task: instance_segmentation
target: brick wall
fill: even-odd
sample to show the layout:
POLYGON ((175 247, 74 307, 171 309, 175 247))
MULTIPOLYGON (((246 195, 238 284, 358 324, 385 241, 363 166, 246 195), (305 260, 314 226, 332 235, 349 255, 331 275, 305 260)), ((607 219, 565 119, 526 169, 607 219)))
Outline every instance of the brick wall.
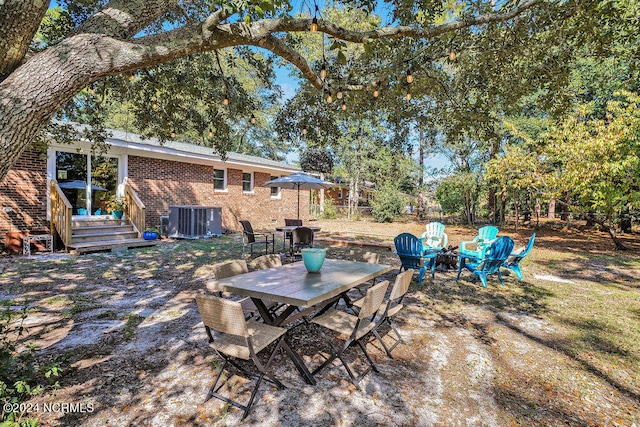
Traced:
POLYGON ((8 231, 16 231, 36 233, 41 232, 48 232, 49 224, 46 217, 46 189, 47 163, 46 159, 42 158, 40 153, 28 147, 19 158, 7 175, 0 183, 0 235, 4 237, 8 231), (9 207, 13 210, 7 213, 2 208, 9 207))
MULTIPOLYGON (((261 186, 272 177, 269 173, 254 173, 254 194, 247 194, 242 192, 242 170, 227 168, 227 191, 214 191, 213 185, 214 167, 202 165, 134 156, 129 156, 128 165, 129 182, 146 207, 146 223, 147 227, 158 226, 162 215, 168 215, 169 206, 178 205, 194 205, 222 207, 223 227, 232 230, 242 230, 238 220, 248 219, 256 229, 263 228, 273 228, 274 224, 284 225, 284 218, 295 218, 297 214, 297 192, 293 190, 281 190, 281 199, 271 199, 270 188, 261 186)), ((300 217, 308 221, 309 201, 309 190, 300 192, 300 217)))

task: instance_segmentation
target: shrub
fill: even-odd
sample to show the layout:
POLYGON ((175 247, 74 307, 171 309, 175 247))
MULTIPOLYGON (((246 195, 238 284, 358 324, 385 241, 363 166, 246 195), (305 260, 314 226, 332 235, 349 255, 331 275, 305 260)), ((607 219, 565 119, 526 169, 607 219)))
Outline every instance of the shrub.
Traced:
POLYGON ((334 203, 334 202, 333 198, 329 197, 325 197, 324 202, 324 211, 322 215, 323 219, 335 219, 337 216, 337 209, 334 203))
POLYGON ((396 218, 402 214, 406 203, 406 198, 397 188, 387 185, 379 190, 371 204, 373 217, 376 222, 393 222, 396 218))
MULTIPOLYGON (((34 356, 36 349, 33 344, 27 344, 24 350, 18 352, 18 342, 26 330, 24 322, 28 314, 27 300, 19 311, 12 308, 17 303, 13 300, 3 300, 0 304, 0 402, 4 410, 6 404, 18 404, 42 392, 45 387, 39 382, 45 382, 52 377, 58 376, 60 372, 59 365, 55 364, 37 369, 34 363, 34 356)), ((24 414, 19 411, 3 411, 0 420, 0 426, 15 427, 35 426, 39 424, 36 418, 23 418, 24 414)), ((57 387, 57 382, 52 386, 57 387)))

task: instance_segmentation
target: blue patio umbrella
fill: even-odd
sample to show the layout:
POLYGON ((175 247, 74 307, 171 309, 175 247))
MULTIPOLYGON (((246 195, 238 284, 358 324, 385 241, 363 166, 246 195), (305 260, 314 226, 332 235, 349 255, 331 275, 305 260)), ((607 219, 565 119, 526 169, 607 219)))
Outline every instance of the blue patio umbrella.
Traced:
POLYGON ((333 187, 335 184, 309 175, 302 172, 295 172, 293 174, 272 180, 266 182, 263 186, 270 187, 277 187, 287 189, 298 189, 298 211, 297 215, 299 220, 300 214, 300 189, 324 189, 333 187))

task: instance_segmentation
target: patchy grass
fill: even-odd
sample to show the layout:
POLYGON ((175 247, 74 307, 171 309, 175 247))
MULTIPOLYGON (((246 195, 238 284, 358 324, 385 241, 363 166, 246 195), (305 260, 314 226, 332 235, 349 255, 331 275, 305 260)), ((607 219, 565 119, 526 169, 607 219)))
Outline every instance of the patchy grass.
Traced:
MULTIPOLYGON (((386 379, 391 369, 409 369, 412 382, 403 377, 397 384, 411 384, 410 396, 424 396, 435 391, 419 389, 420 384, 436 374, 435 363, 449 353, 445 366, 439 372, 445 392, 430 410, 439 411, 441 424, 448 415, 462 417, 471 394, 489 394, 495 401, 496 425, 639 425, 640 417, 640 259, 635 241, 626 236, 633 251, 618 253, 608 250, 608 239, 598 234, 590 236, 559 230, 539 230, 533 252, 523 261, 524 281, 518 281, 514 274, 505 277, 506 285, 501 287, 496 277, 491 277, 486 290, 465 271, 456 283, 456 272, 437 272, 433 282, 428 273, 422 286, 412 281, 405 314, 398 325, 408 342, 396 349, 397 359, 387 364, 385 355, 375 354, 376 362, 383 364, 386 379), (486 360, 468 358, 480 349, 487 355, 486 360), (469 382, 472 373, 478 382, 469 382)), ((121 340, 130 345, 158 334, 181 340, 194 331, 193 295, 201 289, 202 278, 211 277, 211 264, 241 258, 241 245, 232 235, 217 239, 187 240, 116 254, 73 256, 0 259, 0 299, 28 298, 35 311, 46 317, 41 332, 35 326, 30 329, 45 336, 66 327, 81 334, 83 322, 123 320, 124 326, 89 335, 97 341, 74 348, 70 363, 83 360, 87 367, 79 371, 66 370, 64 381, 71 390, 83 383, 82 396, 113 396, 144 383, 160 396, 167 390, 152 388, 164 381, 153 376, 173 371, 177 359, 187 367, 202 360, 203 348, 197 348, 191 353, 169 355, 167 348, 149 350, 149 357, 158 354, 153 361, 130 359, 119 351, 121 340), (190 320, 177 329, 177 325, 191 314, 190 320), (91 391, 95 380, 101 388, 91 391), (53 314, 63 318, 52 321, 53 314)), ((349 226, 355 239, 387 242, 404 230, 420 236, 425 224, 377 225, 363 222, 347 224, 327 221, 320 224, 323 230, 349 226)), ((383 264, 398 265, 398 259, 392 252, 380 248, 329 246, 329 257, 357 259, 366 251, 379 252, 383 264)), ((102 404, 115 412, 153 413, 144 403, 150 397, 141 393, 132 405, 106 399, 102 404)), ((450 245, 473 238, 475 229, 447 226, 450 245)), ((212 421, 222 423, 235 411, 211 402, 206 405, 217 409, 212 421)), ((518 245, 525 243, 533 230, 523 229, 517 234, 507 229, 518 245)), ((211 369, 217 367, 220 359, 209 357, 200 369, 211 369)), ((304 402, 302 388, 290 376, 288 383, 304 402)), ((67 425, 97 425, 70 418, 67 425)), ((303 414, 305 409, 294 402, 287 404, 303 414)), ((187 369, 188 375, 203 376, 199 370, 187 369)), ((451 424, 463 424, 470 419, 455 418, 451 424)), ((206 389, 211 384, 208 376, 201 381, 206 389)), ((193 420, 190 412, 175 416, 193 420)), ((171 398, 181 398, 181 391, 174 391, 171 398)), ((94 423, 106 417, 95 414, 94 423)), ((279 375, 291 368, 286 363, 279 375)), ((186 383, 199 382, 187 377, 186 383)), ((393 281, 395 271, 387 276, 393 281)))

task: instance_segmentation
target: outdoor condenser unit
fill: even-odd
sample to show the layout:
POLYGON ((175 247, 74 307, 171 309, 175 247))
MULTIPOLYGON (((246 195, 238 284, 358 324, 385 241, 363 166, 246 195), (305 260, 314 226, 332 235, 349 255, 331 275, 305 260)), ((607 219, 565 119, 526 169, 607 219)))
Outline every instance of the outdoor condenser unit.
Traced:
POLYGON ((218 236, 222 236, 222 219, 221 208, 217 207, 193 206, 169 206, 169 220, 167 233, 168 237, 191 238, 218 236))

